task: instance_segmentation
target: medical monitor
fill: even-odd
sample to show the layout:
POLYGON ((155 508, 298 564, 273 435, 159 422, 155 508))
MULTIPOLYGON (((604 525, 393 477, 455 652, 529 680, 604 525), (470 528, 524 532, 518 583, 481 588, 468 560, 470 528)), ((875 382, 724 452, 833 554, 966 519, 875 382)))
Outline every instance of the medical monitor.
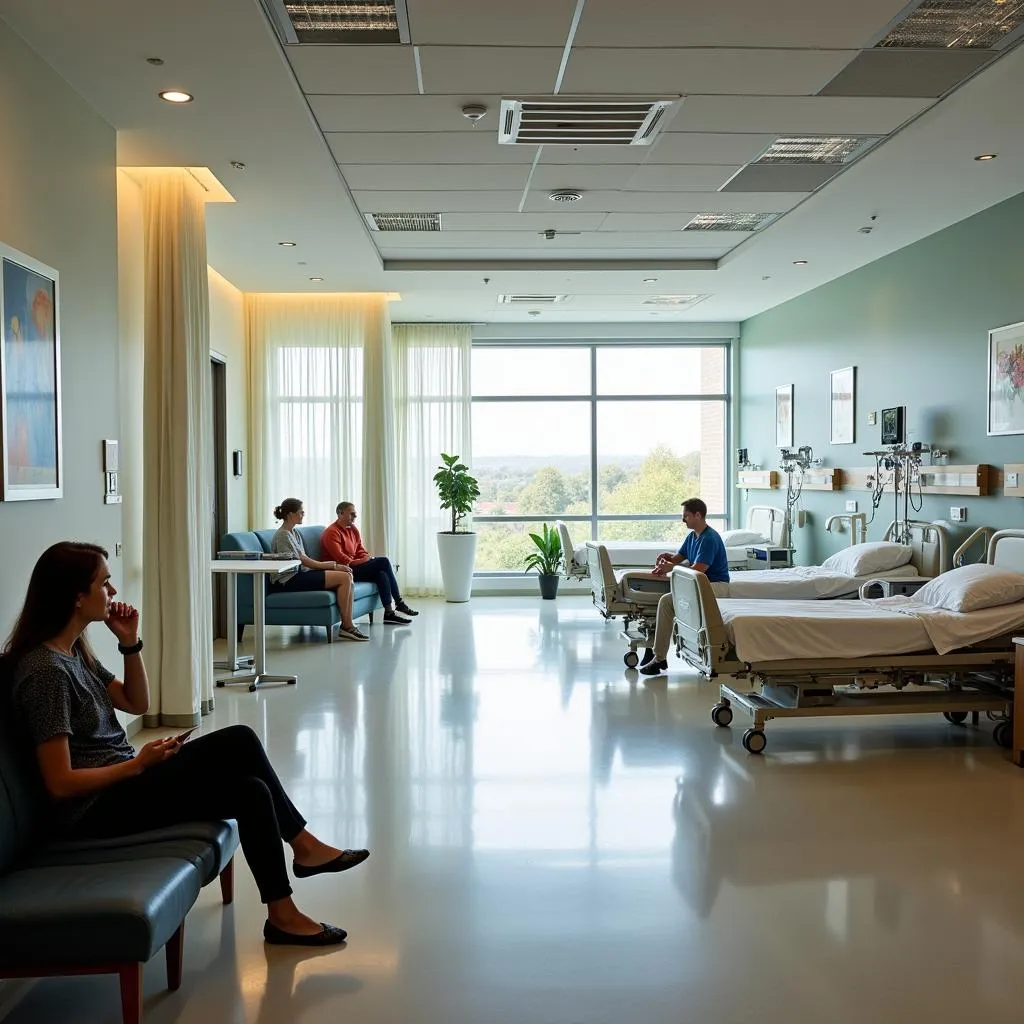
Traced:
POLYGON ((882 409, 881 418, 881 444, 886 445, 900 445, 905 443, 905 406, 882 409))

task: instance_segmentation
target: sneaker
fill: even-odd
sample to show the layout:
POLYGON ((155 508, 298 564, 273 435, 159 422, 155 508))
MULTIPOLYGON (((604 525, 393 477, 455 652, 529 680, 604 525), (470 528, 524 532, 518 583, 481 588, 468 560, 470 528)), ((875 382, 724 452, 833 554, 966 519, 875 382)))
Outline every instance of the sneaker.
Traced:
POLYGON ((394 624, 405 625, 410 624, 410 619, 405 618, 393 611, 385 611, 383 617, 383 622, 386 624, 394 624))
POLYGON ((666 660, 653 659, 646 665, 640 669, 640 673, 647 676, 657 676, 662 672, 667 671, 668 665, 666 660))
POLYGON ((395 604, 395 610, 406 616, 416 616, 420 613, 412 609, 403 601, 397 601, 395 604))
POLYGON ((354 626, 347 628, 343 626, 339 628, 339 638, 355 641, 369 641, 369 636, 361 632, 358 628, 354 626))

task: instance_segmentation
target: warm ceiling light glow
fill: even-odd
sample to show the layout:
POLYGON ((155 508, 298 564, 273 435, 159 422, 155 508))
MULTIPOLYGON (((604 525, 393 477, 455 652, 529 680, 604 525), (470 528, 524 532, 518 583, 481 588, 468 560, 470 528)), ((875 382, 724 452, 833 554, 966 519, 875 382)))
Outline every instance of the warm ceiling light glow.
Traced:
POLYGON ((280 241, 277 245, 284 247, 295 247, 297 243, 293 241, 280 241))
POLYGON ((181 104, 192 102, 194 98, 192 94, 179 90, 166 90, 159 93, 160 98, 170 103, 181 104))
POLYGON ((989 161, 993 160, 997 158, 997 154, 991 153, 988 153, 979 155, 974 158, 977 161, 989 161))
POLYGON ((804 266, 808 264, 808 260, 796 260, 792 262, 794 266, 804 266))
POLYGON ((323 278, 319 276, 312 276, 308 279, 312 282, 318 283, 323 282, 323 278))
POLYGON ((385 300, 389 302, 401 302, 402 298, 401 294, 397 292, 389 292, 385 294, 385 300))

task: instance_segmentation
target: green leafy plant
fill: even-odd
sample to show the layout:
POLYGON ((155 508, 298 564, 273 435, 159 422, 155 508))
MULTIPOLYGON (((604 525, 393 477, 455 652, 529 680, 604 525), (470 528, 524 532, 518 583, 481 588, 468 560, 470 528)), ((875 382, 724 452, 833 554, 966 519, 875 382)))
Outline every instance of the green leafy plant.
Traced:
POLYGON ((536 571, 541 575, 558 575, 562 564, 562 546, 558 532, 544 523, 540 534, 530 532, 529 536, 538 550, 528 555, 524 563, 526 567, 523 572, 536 571))
POLYGON ((468 467, 459 461, 459 456, 442 453, 443 464, 433 478, 438 490, 442 510, 451 510, 452 518, 451 534, 471 532, 459 529, 460 523, 472 510, 475 501, 481 495, 477 480, 469 474, 468 467))

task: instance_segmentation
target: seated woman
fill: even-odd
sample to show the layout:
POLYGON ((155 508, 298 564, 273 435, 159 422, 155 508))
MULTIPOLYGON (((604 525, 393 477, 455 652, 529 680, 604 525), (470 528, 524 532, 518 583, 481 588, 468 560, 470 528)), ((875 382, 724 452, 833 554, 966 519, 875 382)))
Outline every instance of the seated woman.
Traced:
POLYGON ((300 911, 294 903, 281 842, 288 842, 294 853, 292 869, 296 877, 348 870, 369 857, 368 850, 340 850, 317 839, 289 799, 255 732, 239 724, 184 742, 181 737, 155 740, 134 751, 115 715, 114 708, 139 716, 149 710, 150 693, 138 635, 138 612, 132 606, 111 600, 115 595, 103 547, 63 541, 48 548, 34 566, 23 609, 3 649, 4 676, 11 679, 13 706, 35 748, 44 785, 53 801, 52 824, 66 839, 115 837, 189 821, 237 818, 242 849, 268 911, 263 933, 267 943, 322 946, 343 942, 345 930, 318 922, 300 911), (104 622, 117 639, 124 662, 123 680, 118 679, 95 658, 84 632, 92 622, 104 622))
POLYGON ((349 567, 334 561, 316 561, 306 554, 301 537, 294 528, 303 522, 305 512, 302 502, 295 498, 286 498, 274 511, 274 518, 283 522, 272 538, 271 549, 273 553, 287 555, 300 561, 300 568, 269 581, 268 588, 276 588, 280 591, 310 591, 330 589, 335 591, 342 622, 339 633, 342 638, 355 641, 368 641, 369 637, 355 626, 352 615, 353 601, 353 574, 349 567))

